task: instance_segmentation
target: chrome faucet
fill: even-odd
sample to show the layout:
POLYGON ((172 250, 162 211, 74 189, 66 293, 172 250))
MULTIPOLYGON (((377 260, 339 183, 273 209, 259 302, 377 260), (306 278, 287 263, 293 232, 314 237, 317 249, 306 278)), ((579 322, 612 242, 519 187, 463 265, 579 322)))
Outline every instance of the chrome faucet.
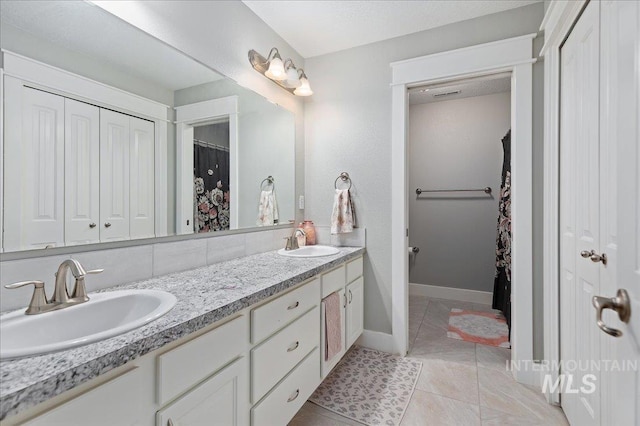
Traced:
POLYGON ((294 230, 291 236, 285 238, 287 241, 285 248, 286 251, 289 251, 299 249, 299 245, 297 239, 299 235, 300 234, 306 237, 306 233, 302 229, 298 228, 294 228, 294 230))
POLYGON ((55 275, 55 281, 54 294, 50 300, 47 299, 43 281, 27 281, 10 284, 4 287, 8 289, 13 289, 28 285, 34 285, 34 291, 29 306, 25 312, 27 315, 38 314, 60 309, 88 301, 85 284, 85 276, 88 274, 95 274, 103 272, 103 269, 99 269, 86 271, 78 261, 73 259, 67 259, 61 263, 55 275), (68 270, 70 269, 75 279, 75 285, 71 296, 69 296, 66 280, 68 270))
POLYGON ((74 293, 77 289, 79 279, 85 280, 84 279, 86 272, 79 262, 73 259, 67 259, 60 264, 55 276, 55 282, 54 293, 51 299, 51 303, 56 303, 63 304, 68 303, 70 299, 67 287, 67 271, 70 270, 76 280, 75 284, 74 293))

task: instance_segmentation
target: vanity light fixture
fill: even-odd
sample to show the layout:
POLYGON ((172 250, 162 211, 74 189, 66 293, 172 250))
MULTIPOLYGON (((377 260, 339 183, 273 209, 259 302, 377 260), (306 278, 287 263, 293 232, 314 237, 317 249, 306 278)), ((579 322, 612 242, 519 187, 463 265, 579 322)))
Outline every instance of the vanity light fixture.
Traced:
POLYGON ((291 59, 287 59, 283 62, 278 50, 274 46, 271 50, 266 58, 254 50, 250 50, 248 54, 250 62, 254 69, 262 74, 277 84, 281 87, 297 96, 309 96, 313 94, 307 77, 302 68, 297 68, 291 59))

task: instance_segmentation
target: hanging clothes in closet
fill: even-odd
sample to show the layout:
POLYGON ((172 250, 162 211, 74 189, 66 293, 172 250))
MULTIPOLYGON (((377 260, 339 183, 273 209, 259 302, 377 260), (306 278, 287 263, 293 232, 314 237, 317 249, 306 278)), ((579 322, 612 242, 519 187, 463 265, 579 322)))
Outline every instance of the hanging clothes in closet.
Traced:
POLYGON ((497 228, 496 255, 496 272, 494 282, 494 286, 492 307, 500 311, 504 314, 510 333, 511 311, 511 201, 511 175, 510 171, 511 167, 510 161, 511 135, 511 130, 509 130, 502 140, 504 158, 503 159, 502 176, 499 206, 499 214, 497 228))
POLYGON ((229 183, 229 151, 219 147, 209 146, 198 141, 194 141, 194 175, 195 213, 194 228, 197 233, 225 230, 229 230, 229 206, 230 202, 229 183))

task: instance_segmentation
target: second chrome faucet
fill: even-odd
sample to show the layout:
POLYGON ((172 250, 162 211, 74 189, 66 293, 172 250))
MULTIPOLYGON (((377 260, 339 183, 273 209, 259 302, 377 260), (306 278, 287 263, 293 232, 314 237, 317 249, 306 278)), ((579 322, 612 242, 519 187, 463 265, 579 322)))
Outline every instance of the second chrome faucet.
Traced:
POLYGON ((55 283, 53 295, 50 300, 47 299, 44 287, 44 282, 40 281, 27 281, 10 284, 5 286, 5 288, 12 289, 28 285, 34 285, 34 292, 29 305, 25 313, 28 315, 39 314, 60 309, 88 301, 90 299, 87 295, 85 284, 85 276, 88 274, 95 274, 103 272, 103 269, 99 269, 86 271, 78 261, 73 259, 67 259, 61 263, 55 275, 55 283), (75 279, 74 288, 70 296, 67 287, 67 273, 70 269, 75 279))

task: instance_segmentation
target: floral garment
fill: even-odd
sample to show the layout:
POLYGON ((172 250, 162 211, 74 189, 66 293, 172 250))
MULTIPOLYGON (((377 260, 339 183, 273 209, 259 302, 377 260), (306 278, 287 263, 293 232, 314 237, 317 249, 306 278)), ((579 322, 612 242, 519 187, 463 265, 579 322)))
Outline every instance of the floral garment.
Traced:
POLYGON ((492 307, 501 311, 504 315, 510 331, 511 307, 511 217, 511 188, 510 157, 511 131, 510 129, 502 140, 504 155, 502 174, 502 180, 499 205, 499 214, 497 228, 496 255, 496 272, 494 282, 493 302, 492 307))

